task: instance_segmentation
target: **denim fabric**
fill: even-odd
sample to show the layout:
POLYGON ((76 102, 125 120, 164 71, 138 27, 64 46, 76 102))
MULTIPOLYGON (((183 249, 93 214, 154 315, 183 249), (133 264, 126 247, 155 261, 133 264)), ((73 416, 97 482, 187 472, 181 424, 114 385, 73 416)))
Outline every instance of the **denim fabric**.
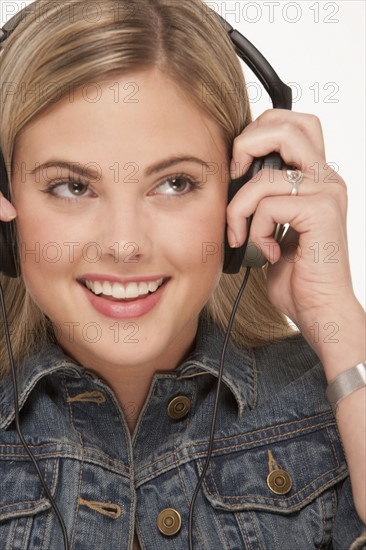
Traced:
MULTIPOLYGON (((124 414, 112 391, 101 379, 74 362, 53 342, 28 359, 18 368, 20 416, 23 433, 34 453, 66 524, 71 548, 77 550, 131 550, 135 527, 138 532, 142 549, 187 549, 189 504, 205 461, 223 337, 215 327, 201 320, 194 349, 186 360, 173 371, 155 375, 133 436, 129 433, 124 414), (175 508, 183 518, 180 531, 173 536, 162 535, 157 526, 157 516, 164 508, 175 508), (183 419, 173 420, 166 411, 172 397, 186 395, 191 401, 191 409, 183 419)), ((193 533, 195 549, 309 550, 313 548, 347 550, 365 528, 354 509, 346 463, 334 416, 325 399, 326 380, 319 359, 300 334, 280 342, 253 349, 240 350, 230 343, 227 350, 212 459, 196 502, 193 533), (286 470, 292 481, 292 489, 284 495, 273 494, 266 481, 272 468, 286 470)), ((63 541, 59 524, 41 486, 36 472, 15 432, 12 384, 10 376, 0 382, 0 550, 63 550, 63 541)))

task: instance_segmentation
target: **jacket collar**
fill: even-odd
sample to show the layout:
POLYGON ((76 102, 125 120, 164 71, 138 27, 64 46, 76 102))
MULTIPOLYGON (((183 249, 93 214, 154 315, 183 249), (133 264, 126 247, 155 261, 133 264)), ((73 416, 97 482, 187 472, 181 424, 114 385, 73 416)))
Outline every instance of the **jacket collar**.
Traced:
MULTIPOLYGON (((236 400, 239 408, 240 415, 247 409, 252 409, 255 405, 255 401, 257 392, 256 383, 256 373, 254 353, 251 349, 237 348, 230 338, 229 339, 225 354, 222 378, 222 382, 230 389, 236 400)), ((216 377, 219 377, 220 363, 225 336, 213 323, 201 318, 199 322, 196 338, 196 345, 184 362, 175 369, 179 378, 186 378, 208 373, 216 377)))
MULTIPOLYGON (((60 347, 52 342, 48 342, 47 345, 38 350, 33 354, 23 360, 20 364, 16 366, 16 373, 18 392, 18 401, 19 411, 22 409, 30 394, 39 381, 46 376, 60 370, 67 369, 72 376, 82 377, 82 368, 66 355, 60 347)), ((15 418, 14 393, 11 371, 0 380, 0 428, 7 428, 15 418)))
MULTIPOLYGON (((43 378, 57 371, 66 370, 69 376, 81 378, 89 372, 73 360, 55 343, 49 342, 45 346, 23 360, 16 368, 19 410, 21 410, 35 386, 43 378)), ((179 380, 208 373, 218 378, 224 336, 215 325, 201 318, 199 322, 194 348, 188 356, 174 371, 179 380)), ((254 356, 250 350, 240 350, 229 340, 225 356, 222 380, 232 392, 237 402, 240 414, 247 408, 253 408, 256 392, 256 380, 254 364, 254 356)), ((0 382, 0 428, 7 428, 15 418, 14 394, 11 371, 0 382)))

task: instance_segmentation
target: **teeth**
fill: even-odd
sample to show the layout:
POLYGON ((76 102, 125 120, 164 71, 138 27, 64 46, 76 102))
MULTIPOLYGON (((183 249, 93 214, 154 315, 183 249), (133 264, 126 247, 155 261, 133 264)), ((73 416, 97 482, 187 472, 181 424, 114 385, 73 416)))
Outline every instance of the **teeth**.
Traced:
POLYGON ((108 296, 112 296, 112 286, 110 282, 107 281, 103 283, 103 294, 108 296))
POLYGON ((125 289, 123 285, 118 283, 113 283, 115 284, 111 285, 111 295, 115 298, 117 298, 122 299, 126 297, 126 294, 125 289))
POLYGON ((128 298, 134 298, 138 296, 139 296, 139 289, 137 284, 135 283, 129 283, 126 287, 126 293, 125 297, 128 298))
POLYGON ((115 284, 108 281, 84 281, 87 288, 97 295, 102 294, 108 296, 112 296, 117 299, 135 298, 139 296, 145 295, 149 292, 155 292, 161 285, 163 281, 163 277, 157 281, 135 283, 137 282, 131 282, 126 285, 116 282, 115 284))
POLYGON ((102 294, 103 291, 102 286, 100 282, 96 281, 94 284, 93 292, 98 295, 101 294, 102 294))
MULTIPOLYGON (((146 294, 148 294, 149 288, 148 289, 148 284, 146 282, 143 282, 139 283, 139 292, 141 295, 146 294)), ((162 279, 161 280, 162 282, 162 279)))
POLYGON ((147 286, 148 286, 148 290, 151 292, 152 292, 156 291, 158 287, 158 283, 156 282, 149 282, 147 286))

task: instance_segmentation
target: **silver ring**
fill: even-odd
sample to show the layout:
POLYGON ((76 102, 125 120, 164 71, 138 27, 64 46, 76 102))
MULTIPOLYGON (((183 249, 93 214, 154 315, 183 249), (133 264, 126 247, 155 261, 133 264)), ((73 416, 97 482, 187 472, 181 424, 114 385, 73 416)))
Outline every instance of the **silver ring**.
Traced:
POLYGON ((298 188, 303 178, 304 174, 300 170, 294 169, 287 169, 286 172, 287 180, 293 185, 290 195, 298 195, 298 188))

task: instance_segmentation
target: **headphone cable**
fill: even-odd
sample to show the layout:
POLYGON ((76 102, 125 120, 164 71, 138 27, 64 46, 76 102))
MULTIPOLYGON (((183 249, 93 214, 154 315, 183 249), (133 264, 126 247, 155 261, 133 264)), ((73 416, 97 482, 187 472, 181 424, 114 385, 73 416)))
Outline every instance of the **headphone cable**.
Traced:
POLYGON ((11 368, 13 388, 14 400, 15 417, 14 419, 17 433, 22 444, 33 463, 45 492, 56 515, 61 527, 64 541, 64 549, 69 550, 69 546, 66 528, 62 517, 56 504, 44 479, 36 459, 25 440, 20 428, 19 415, 18 390, 17 381, 10 338, 5 305, 3 291, 1 283, 0 284, 0 296, 5 338, 9 360, 11 368))
MULTIPOLYGON (((249 277, 251 267, 247 267, 244 278, 234 303, 232 311, 228 322, 221 354, 220 363, 215 400, 211 423, 209 443, 205 464, 191 500, 189 511, 189 523, 188 528, 189 550, 193 550, 193 537, 192 533, 193 529, 193 520, 194 508, 197 496, 208 468, 211 457, 213 445, 216 420, 218 407, 219 397, 223 371, 224 359, 229 338, 231 333, 231 329, 238 306, 249 277)), ((249 238, 249 234, 252 220, 252 215, 247 221, 247 236, 243 245, 245 254, 249 238)))

